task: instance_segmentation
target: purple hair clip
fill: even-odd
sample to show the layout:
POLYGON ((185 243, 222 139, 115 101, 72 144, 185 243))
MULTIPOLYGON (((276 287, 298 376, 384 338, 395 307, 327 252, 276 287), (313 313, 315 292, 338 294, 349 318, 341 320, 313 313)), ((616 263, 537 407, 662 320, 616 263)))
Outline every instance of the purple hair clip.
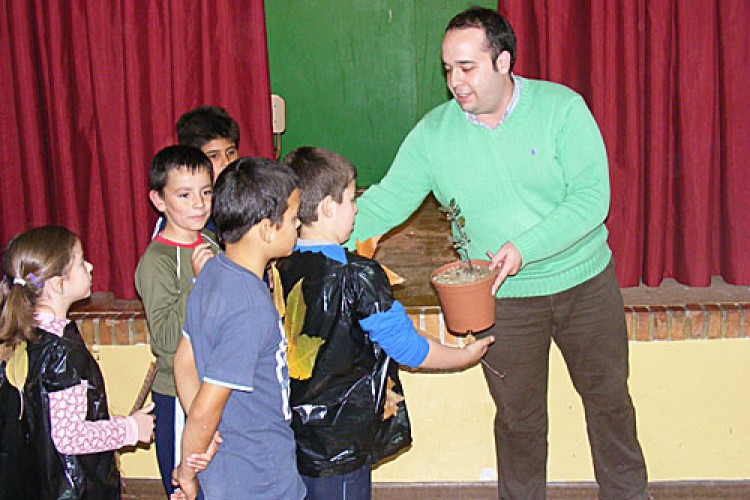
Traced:
POLYGON ((26 277, 29 281, 37 287, 40 287, 41 283, 41 279, 40 281, 33 273, 28 273, 26 277))

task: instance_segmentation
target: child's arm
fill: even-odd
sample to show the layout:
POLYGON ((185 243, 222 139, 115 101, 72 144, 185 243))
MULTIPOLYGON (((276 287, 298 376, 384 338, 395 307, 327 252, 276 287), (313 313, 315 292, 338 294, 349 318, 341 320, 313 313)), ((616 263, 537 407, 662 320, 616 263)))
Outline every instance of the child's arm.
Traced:
POLYGON ((185 414, 188 414, 191 404, 197 393, 200 387, 200 383, 194 361, 192 346, 187 338, 183 336, 180 341, 174 357, 174 374, 177 393, 185 414))
POLYGON ((153 410, 153 402, 150 406, 136 412, 131 417, 116 417, 106 420, 92 421, 86 420, 88 383, 84 380, 78 385, 49 394, 51 434, 52 440, 58 452, 67 455, 77 455, 109 451, 136 444, 138 441, 146 443, 150 442, 154 426, 154 417, 148 413, 153 410))
POLYGON ((182 460, 173 473, 173 484, 178 485, 188 499, 194 499, 197 493, 196 471, 185 462, 190 455, 199 454, 207 450, 217 430, 224 408, 232 390, 228 388, 203 382, 200 387, 190 407, 182 437, 182 460))
POLYGON ((360 321, 362 328, 367 331, 372 341, 378 343, 385 351, 391 357, 401 364, 412 367, 449 370, 466 368, 478 362, 484 355, 489 345, 494 342, 494 337, 490 336, 472 343, 465 348, 457 348, 445 346, 418 334, 399 301, 394 301, 389 310, 374 314, 360 321))
MULTIPOLYGON (((155 251, 149 252, 149 247, 139 263, 136 273, 136 287, 143 303, 149 329, 149 338, 152 351, 158 360, 159 370, 172 369, 172 359, 182 335, 182 327, 185 315, 187 296, 187 290, 180 290, 180 277, 178 277, 175 262, 166 256, 155 251)), ((185 261, 183 265, 192 265, 185 261)))
MULTIPOLYGON (((174 359, 174 371, 176 388, 180 402, 186 415, 188 414, 191 405, 200 387, 200 383, 194 361, 194 357, 191 343, 186 336, 183 336, 178 346, 174 359)), ((204 453, 191 455, 186 460, 187 465, 199 472, 205 469, 215 454, 222 439, 217 430, 211 443, 208 448, 204 453)))
POLYGON ((418 367, 420 368, 449 370, 466 368, 479 362, 486 352, 490 344, 494 342, 494 337, 490 336, 476 341, 463 348, 455 348, 445 346, 436 342, 431 339, 427 339, 429 346, 429 350, 426 357, 418 367))

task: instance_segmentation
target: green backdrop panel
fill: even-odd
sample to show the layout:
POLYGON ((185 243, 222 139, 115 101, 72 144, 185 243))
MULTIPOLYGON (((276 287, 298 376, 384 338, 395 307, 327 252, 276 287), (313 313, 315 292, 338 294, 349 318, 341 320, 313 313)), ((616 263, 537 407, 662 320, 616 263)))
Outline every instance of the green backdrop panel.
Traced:
POLYGON ((326 147, 348 157, 358 168, 360 186, 366 186, 376 182, 385 174, 400 144, 413 125, 431 108, 448 98, 440 58, 440 46, 445 26, 452 16, 474 3, 495 9, 497 1, 421 0, 268 0, 265 2, 271 83, 272 91, 286 99, 286 130, 282 139, 282 155, 298 146, 311 145, 326 147))

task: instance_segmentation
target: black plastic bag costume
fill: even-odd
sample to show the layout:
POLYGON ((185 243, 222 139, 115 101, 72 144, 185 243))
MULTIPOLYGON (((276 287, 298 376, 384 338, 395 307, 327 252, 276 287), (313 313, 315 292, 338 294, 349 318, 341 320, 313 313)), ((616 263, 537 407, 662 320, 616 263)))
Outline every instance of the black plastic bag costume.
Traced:
POLYGON ((7 381, 5 370, 5 362, 0 362, 0 500, 14 500, 32 498, 37 498, 31 487, 31 482, 22 480, 27 473, 23 468, 29 465, 26 456, 28 447, 26 427, 22 419, 20 392, 7 381))
POLYGON ((120 477, 115 465, 114 451, 77 455, 64 455, 57 451, 51 437, 51 427, 49 413, 49 393, 77 386, 83 379, 88 381, 87 401, 88 405, 86 419, 94 421, 108 419, 109 415, 103 378, 98 365, 86 347, 74 322, 66 326, 63 338, 36 328, 37 339, 27 345, 29 367, 24 392, 23 425, 28 445, 24 476, 18 478, 34 489, 32 498, 47 499, 79 499, 100 500, 120 498, 120 477))
POLYGON ((398 403, 396 414, 384 420, 384 407, 390 378, 391 391, 403 396, 397 365, 378 345, 372 343, 358 322, 372 314, 389 310, 394 301, 390 285, 382 268, 375 261, 345 252, 346 264, 317 252, 296 251, 278 263, 285 298, 303 276, 302 291, 307 309, 302 333, 311 337, 320 337, 325 341, 318 351, 311 377, 306 380, 291 379, 292 425, 297 443, 297 461, 300 474, 313 477, 339 475, 379 462, 411 444, 410 424, 404 400, 398 403))

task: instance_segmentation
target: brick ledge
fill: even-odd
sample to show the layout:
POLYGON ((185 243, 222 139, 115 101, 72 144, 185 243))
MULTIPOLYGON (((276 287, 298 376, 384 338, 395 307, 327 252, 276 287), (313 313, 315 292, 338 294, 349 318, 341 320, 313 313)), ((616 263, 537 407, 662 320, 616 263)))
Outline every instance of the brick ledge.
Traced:
MULTIPOLYGON (((625 305, 625 311, 630 341, 665 341, 731 339, 750 337, 750 303, 692 303, 684 305, 649 305, 625 305)), ((77 322, 84 340, 90 345, 134 345, 148 343, 148 335, 145 317, 139 300, 115 300, 111 294, 99 292, 89 299, 76 305, 68 316, 77 322)), ((439 306, 407 306, 406 310, 416 327, 425 331, 439 341, 448 345, 462 345, 463 339, 450 334, 445 327, 439 306)))

